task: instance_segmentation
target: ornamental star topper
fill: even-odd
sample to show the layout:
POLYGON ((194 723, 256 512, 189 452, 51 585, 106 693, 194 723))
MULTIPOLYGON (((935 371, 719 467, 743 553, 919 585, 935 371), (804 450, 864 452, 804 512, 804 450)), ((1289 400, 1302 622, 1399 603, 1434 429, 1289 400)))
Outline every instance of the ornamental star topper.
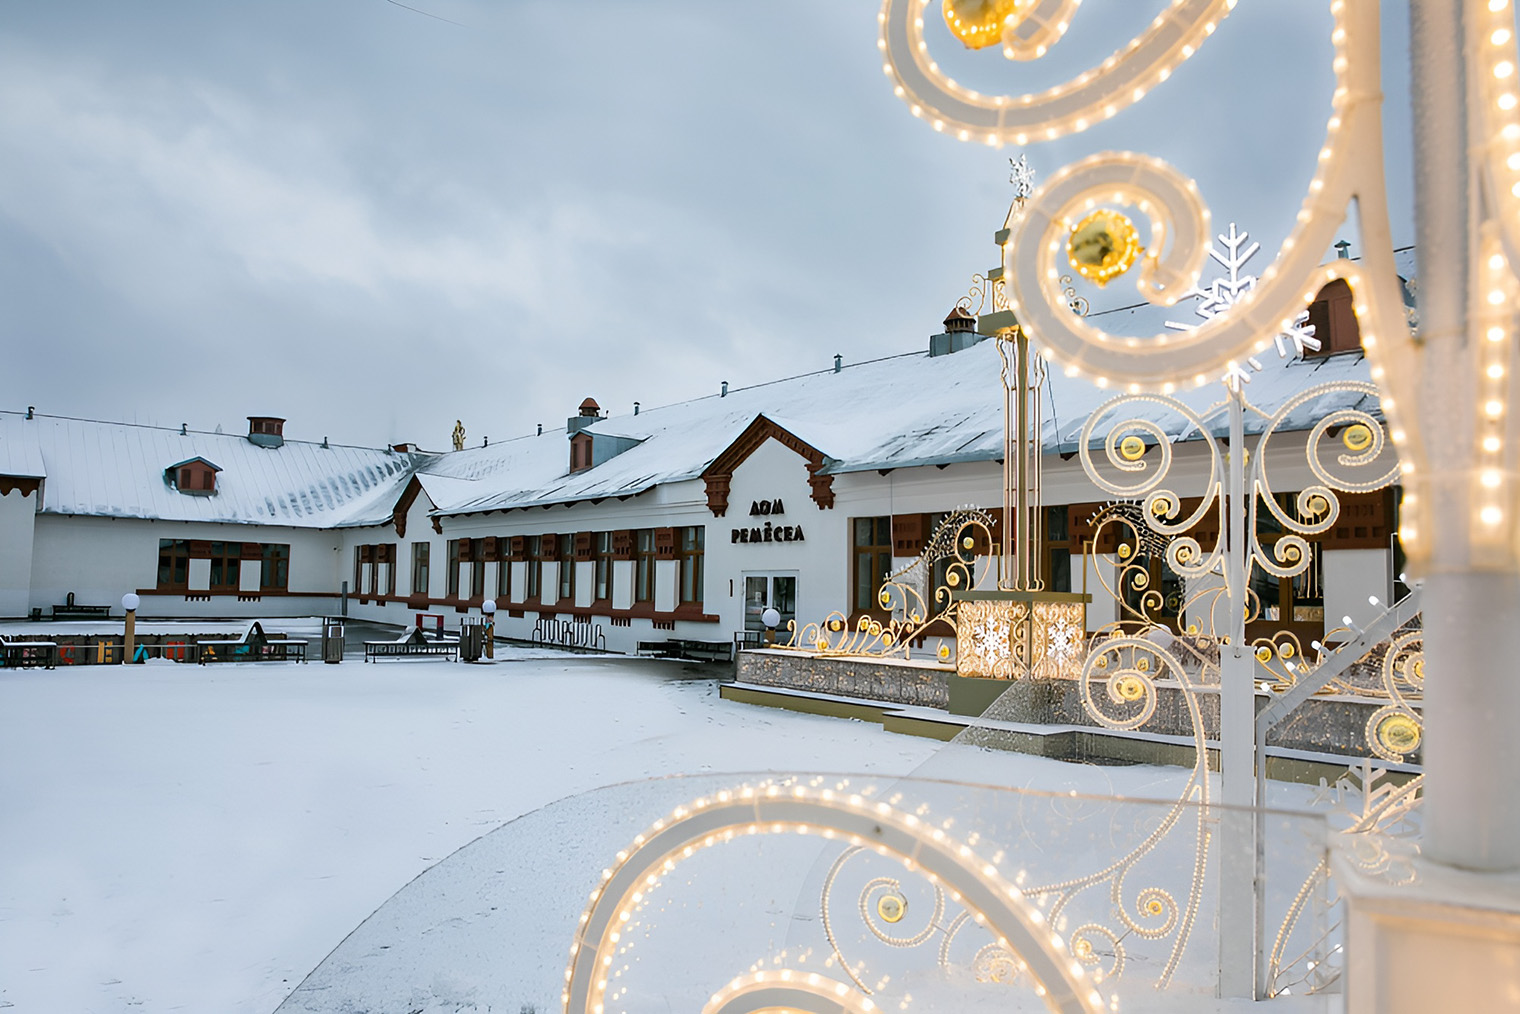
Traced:
POLYGON ((1013 185, 1015 201, 1021 206, 1032 195, 1034 188, 1035 172, 1028 162, 1026 153, 1021 152, 1017 159, 1009 158, 1010 171, 1009 182, 1013 185))

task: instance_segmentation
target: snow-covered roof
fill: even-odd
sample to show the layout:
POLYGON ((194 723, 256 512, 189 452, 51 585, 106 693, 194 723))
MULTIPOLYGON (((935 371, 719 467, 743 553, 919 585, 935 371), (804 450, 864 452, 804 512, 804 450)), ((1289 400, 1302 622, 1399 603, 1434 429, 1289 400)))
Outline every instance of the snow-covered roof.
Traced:
MULTIPOLYGON (((662 484, 695 479, 761 415, 825 455, 825 474, 999 459, 1003 454, 1001 359, 990 339, 950 355, 904 354, 746 387, 641 412, 599 419, 581 432, 621 438, 633 446, 592 467, 571 474, 568 434, 559 429, 477 448, 437 454, 286 442, 279 448, 257 446, 240 436, 108 423, 0 412, 0 474, 46 476, 44 512, 329 527, 384 524, 413 475, 439 514, 450 515, 638 495, 662 484), (164 469, 195 456, 222 463, 216 496, 183 496, 165 482, 164 469)), ((1268 416, 1306 387, 1331 380, 1370 381, 1367 364, 1359 353, 1285 361, 1269 351, 1246 388, 1249 401, 1268 416)), ((1083 423, 1115 394, 1052 369, 1043 397, 1043 444, 1046 455, 1076 451, 1083 423)), ((1110 333, 1154 334, 1182 311, 1147 306, 1094 313, 1110 333)), ((1353 392, 1300 407, 1284 429, 1306 429, 1330 410, 1357 406, 1377 414, 1376 398, 1353 392)), ((1161 406, 1141 403, 1126 415, 1151 420, 1175 440, 1191 437, 1189 423, 1161 406)), ((1200 415, 1224 398, 1223 385, 1214 382, 1176 396, 1200 415)), ((1260 430, 1263 417, 1252 414, 1247 429, 1260 430)))
MULTIPOLYGON (((636 495, 661 484, 697 478, 760 414, 826 455, 825 472, 836 473, 993 459, 1002 457, 1002 392, 995 341, 986 341, 954 354, 932 357, 926 353, 902 355, 762 384, 599 421, 582 432, 611 433, 641 440, 636 446, 593 468, 570 474, 566 433, 556 431, 440 456, 425 463, 419 476, 440 514, 456 514, 636 495)), ((1332 380, 1369 381, 1368 367, 1359 353, 1287 362, 1269 354, 1246 388, 1250 403, 1269 414, 1306 387, 1332 380)), ((1044 450, 1048 454, 1075 451, 1083 422, 1115 394, 1052 370, 1044 396, 1044 450)), ((1358 406, 1377 413, 1376 400, 1352 393, 1301 407, 1286 429, 1303 429, 1334 408, 1358 406)), ((1215 383, 1177 396, 1200 414, 1224 398, 1223 386, 1215 383)), ((1152 419, 1176 439, 1187 438, 1188 422, 1158 407, 1130 414, 1152 419)), ((1262 418, 1253 415, 1247 429, 1260 430, 1262 418)))
POLYGON ((384 521, 414 467, 414 455, 385 450, 289 441, 277 449, 254 445, 243 436, 38 415, 28 421, 22 413, 0 411, 0 474, 46 476, 42 506, 43 513, 259 524, 322 528, 346 524, 384 521), (168 467, 198 457, 221 465, 214 496, 187 496, 173 489, 164 478, 168 467))

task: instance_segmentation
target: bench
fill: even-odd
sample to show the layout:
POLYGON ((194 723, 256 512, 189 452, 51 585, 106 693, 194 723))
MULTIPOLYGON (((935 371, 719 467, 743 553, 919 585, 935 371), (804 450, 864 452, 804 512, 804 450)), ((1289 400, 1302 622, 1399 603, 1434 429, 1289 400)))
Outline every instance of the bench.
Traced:
POLYGON ((81 618, 110 619, 111 606, 79 605, 70 603, 52 606, 52 619, 81 618))
POLYGON ((710 662, 731 662, 734 656, 732 643, 686 639, 668 639, 663 641, 639 641, 636 646, 636 654, 650 654, 655 657, 710 662))
POLYGON ((57 643, 49 641, 8 640, 0 635, 0 667, 13 668, 25 668, 36 667, 55 668, 57 660, 57 643))
POLYGON ((195 642, 197 661, 201 664, 221 662, 305 661, 308 641, 291 639, 265 639, 254 641, 243 639, 209 639, 195 642))
POLYGON ((419 626, 400 639, 383 641, 364 641, 366 663, 384 657, 432 656, 445 656, 454 661, 458 660, 460 645, 459 638, 428 637, 419 626))

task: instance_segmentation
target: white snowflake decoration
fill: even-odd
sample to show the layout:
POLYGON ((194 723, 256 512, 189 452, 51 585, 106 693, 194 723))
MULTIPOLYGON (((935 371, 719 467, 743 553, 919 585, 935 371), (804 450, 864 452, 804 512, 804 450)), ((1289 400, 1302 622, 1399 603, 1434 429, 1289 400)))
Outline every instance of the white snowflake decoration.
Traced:
MULTIPOLYGON (((1258 277, 1242 270, 1246 264, 1260 249, 1260 244, 1249 241, 1249 234, 1238 230, 1236 224, 1231 222, 1228 233, 1215 237, 1224 248, 1224 254, 1211 244, 1208 254, 1226 270, 1226 276, 1215 279, 1206 290, 1197 286, 1184 295, 1198 298, 1196 313, 1206 321, 1226 312, 1254 288, 1258 277)), ((1321 342, 1314 337, 1315 327, 1308 323, 1308 312, 1300 313, 1288 329, 1274 336, 1279 357, 1302 356, 1308 350, 1320 350, 1321 342)), ((1220 379, 1232 390, 1238 390, 1239 386, 1250 381, 1250 375, 1244 367, 1231 362, 1220 379)), ((1193 330, 1198 325, 1166 321, 1166 326, 1174 330, 1193 330)), ((1252 371, 1260 371, 1264 366, 1254 357, 1247 357, 1246 364, 1252 371)))
POLYGON ((1008 631, 1004 617, 989 616, 975 627, 974 636, 978 652, 989 661, 994 663, 1007 658, 1009 654, 1008 631))
POLYGON ((1083 641, 1083 634, 1074 624, 1062 618, 1048 627, 1048 655, 1058 663, 1064 663, 1076 657, 1083 641))

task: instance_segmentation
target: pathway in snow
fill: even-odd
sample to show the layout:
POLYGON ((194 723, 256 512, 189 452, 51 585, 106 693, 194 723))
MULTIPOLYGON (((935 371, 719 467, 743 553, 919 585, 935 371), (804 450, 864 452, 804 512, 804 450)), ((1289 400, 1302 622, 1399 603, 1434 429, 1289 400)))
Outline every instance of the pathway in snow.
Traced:
POLYGON ((885 733, 876 726, 722 702, 711 679, 689 679, 695 668, 646 660, 574 658, 510 661, 492 666, 434 662, 109 667, 0 672, 0 1008, 24 1012, 192 1011, 267 1014, 351 930, 409 880, 479 835, 551 801, 606 784, 673 773, 802 770, 905 774, 911 771, 1011 785, 1167 798, 1184 776, 1179 769, 1082 767, 1018 755, 942 752, 940 743, 885 733))

